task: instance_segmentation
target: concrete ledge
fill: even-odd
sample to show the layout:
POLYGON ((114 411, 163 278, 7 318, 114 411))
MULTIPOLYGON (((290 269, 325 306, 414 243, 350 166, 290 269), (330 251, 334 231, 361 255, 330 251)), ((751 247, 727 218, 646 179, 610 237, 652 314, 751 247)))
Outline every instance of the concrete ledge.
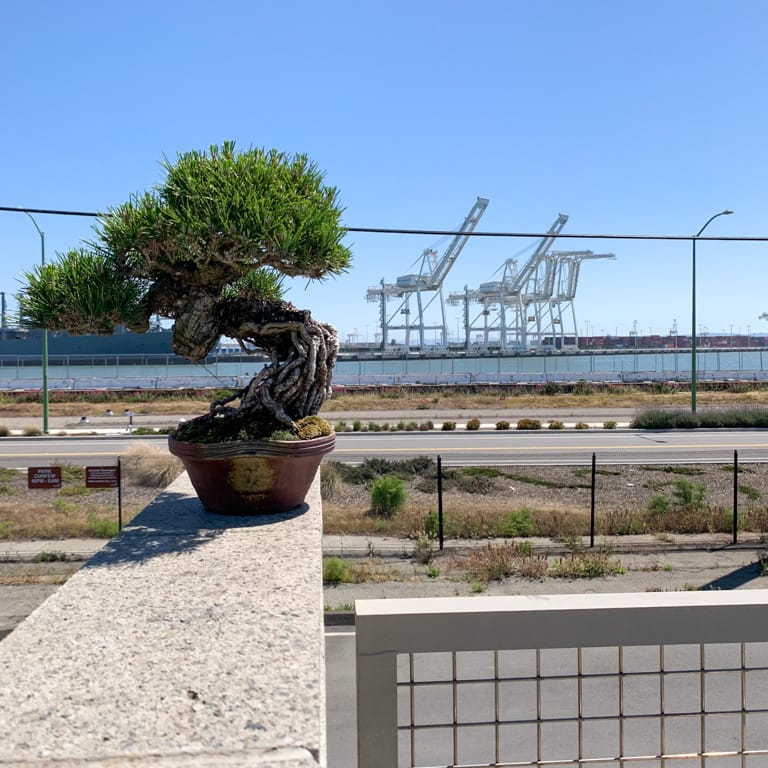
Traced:
POLYGON ((316 478, 305 506, 287 514, 240 518, 205 513, 185 475, 177 481, 0 644, 0 765, 25 766, 59 761, 64 765, 261 766, 300 767, 325 765, 325 702, 320 495, 316 478))

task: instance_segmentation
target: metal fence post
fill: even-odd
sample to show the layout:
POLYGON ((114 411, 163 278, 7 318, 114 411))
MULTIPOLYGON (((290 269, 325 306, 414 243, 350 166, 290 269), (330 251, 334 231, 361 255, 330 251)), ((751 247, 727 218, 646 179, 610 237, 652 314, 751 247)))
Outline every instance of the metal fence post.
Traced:
POLYGON ((594 451, 592 455, 591 474, 591 496, 590 519, 590 547, 594 548, 595 530, 595 498, 596 476, 596 454, 594 451))
POLYGON ((444 545, 444 532, 443 509, 442 473, 442 465, 441 456, 438 455, 437 460, 437 481, 438 503, 438 524, 439 546, 439 550, 443 551, 444 545))
POLYGON ((738 451, 734 449, 733 474, 733 520, 732 543, 737 545, 738 535, 738 451))

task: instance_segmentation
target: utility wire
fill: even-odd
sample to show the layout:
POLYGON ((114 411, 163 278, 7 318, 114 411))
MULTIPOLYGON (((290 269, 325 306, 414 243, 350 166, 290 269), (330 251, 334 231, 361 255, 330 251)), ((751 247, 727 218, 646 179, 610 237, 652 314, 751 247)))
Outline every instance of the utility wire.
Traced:
MULTIPOLYGON (((347 232, 358 233, 437 236, 437 237, 461 235, 465 237, 514 238, 542 238, 551 236, 551 233, 533 232, 492 232, 476 231, 463 233, 455 230, 411 229, 373 227, 343 227, 347 232)), ((688 241, 692 240, 738 242, 768 242, 768 236, 731 236, 661 235, 617 234, 598 233, 594 234, 565 233, 559 232, 556 239, 652 240, 661 241, 688 241)), ((109 214, 94 212, 0 206, 0 211, 18 212, 36 214, 98 218, 109 214)))

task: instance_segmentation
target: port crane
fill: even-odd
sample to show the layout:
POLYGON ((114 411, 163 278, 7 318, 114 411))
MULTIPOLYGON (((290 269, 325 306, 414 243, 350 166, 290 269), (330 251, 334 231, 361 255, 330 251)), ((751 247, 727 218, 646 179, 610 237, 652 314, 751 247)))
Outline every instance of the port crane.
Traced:
POLYGON ((464 306, 465 347, 468 351, 472 347, 471 338, 474 332, 481 352, 495 346, 505 352, 526 352, 556 349, 579 348, 574 304, 581 263, 585 259, 615 258, 614 254, 596 254, 591 251, 548 251, 569 218, 560 213, 522 269, 518 269, 517 259, 507 259, 502 268, 501 280, 483 283, 476 289, 465 288, 464 292, 449 294, 448 304, 464 306), (479 312, 473 316, 471 305, 479 305, 479 312))
POLYGON ((382 279, 380 285, 367 288, 366 301, 378 303, 381 331, 381 348, 383 352, 387 351, 391 331, 404 330, 404 347, 407 352, 412 346, 411 333, 417 333, 418 341, 413 345, 422 351, 426 348, 425 331, 436 330, 440 332, 440 348, 447 347, 448 329, 442 286, 446 276, 457 259, 487 207, 489 202, 488 198, 478 197, 461 226, 441 256, 433 249, 425 249, 422 254, 418 273, 407 274, 396 278, 395 283, 387 283, 382 279), (439 324, 428 324, 424 314, 436 301, 439 307, 441 320, 439 324), (412 303, 415 299, 415 307, 412 313, 412 303))

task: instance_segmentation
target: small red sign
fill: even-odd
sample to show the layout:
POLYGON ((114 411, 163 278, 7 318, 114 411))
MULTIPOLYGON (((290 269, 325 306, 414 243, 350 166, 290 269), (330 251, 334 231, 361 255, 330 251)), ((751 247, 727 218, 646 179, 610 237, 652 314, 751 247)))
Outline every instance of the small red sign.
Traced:
POLYGON ((61 467, 55 466, 48 467, 28 467, 28 489, 54 489, 61 488, 62 484, 62 480, 61 467))
POLYGON ((86 487, 93 488, 118 487, 119 483, 118 468, 115 466, 86 466, 85 470, 86 472, 85 481, 86 487))

